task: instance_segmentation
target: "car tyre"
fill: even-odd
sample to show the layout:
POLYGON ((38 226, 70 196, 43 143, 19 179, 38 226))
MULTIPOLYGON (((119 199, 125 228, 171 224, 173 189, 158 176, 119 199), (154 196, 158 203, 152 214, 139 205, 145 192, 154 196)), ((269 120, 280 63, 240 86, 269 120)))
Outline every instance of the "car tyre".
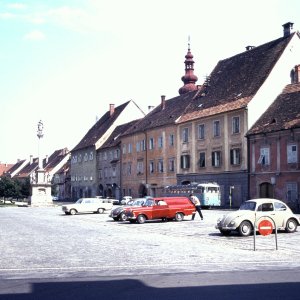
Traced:
POLYGON ((286 229, 285 227, 286 232, 291 233, 295 232, 297 228, 297 222, 293 219, 289 219, 286 224, 286 229))
POLYGON ((182 221, 184 217, 182 213, 176 213, 175 218, 176 221, 182 221))
POLYGON ((70 211, 70 215, 74 215, 78 212, 74 209, 71 209, 70 211))
POLYGON ((122 212, 119 217, 119 221, 126 221, 127 219, 127 218, 124 212, 122 212))
POLYGON ((100 214, 103 214, 104 213, 104 209, 102 208, 98 208, 97 212, 100 214))
POLYGON ((146 219, 145 215, 139 215, 137 218, 137 222, 138 224, 142 224, 145 223, 146 219))
POLYGON ((248 221, 243 221, 240 225, 238 229, 240 236, 249 236, 251 234, 252 230, 252 226, 250 222, 248 221))

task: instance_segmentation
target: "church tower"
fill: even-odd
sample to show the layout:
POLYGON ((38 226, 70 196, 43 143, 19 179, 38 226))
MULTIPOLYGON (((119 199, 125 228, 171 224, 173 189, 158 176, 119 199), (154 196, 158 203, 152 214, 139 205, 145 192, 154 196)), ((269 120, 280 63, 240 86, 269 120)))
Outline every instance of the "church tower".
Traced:
POLYGON ((184 85, 179 90, 179 94, 181 95, 186 93, 192 91, 196 90, 197 88, 196 84, 195 84, 198 79, 196 75, 194 75, 194 63, 193 56, 190 49, 190 43, 188 43, 188 51, 185 57, 185 75, 180 79, 183 81, 184 85))

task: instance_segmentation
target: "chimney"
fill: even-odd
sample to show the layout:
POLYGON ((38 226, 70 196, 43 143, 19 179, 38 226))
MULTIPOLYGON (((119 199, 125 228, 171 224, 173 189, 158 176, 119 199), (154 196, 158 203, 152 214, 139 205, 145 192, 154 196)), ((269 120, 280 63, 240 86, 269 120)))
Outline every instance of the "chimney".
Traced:
POLYGON ((33 162, 33 155, 30 155, 30 166, 33 162))
POLYGON ((109 108, 110 116, 112 116, 114 112, 115 109, 115 105, 113 104, 109 104, 109 108))
POLYGON ((282 25, 283 27, 283 36, 286 37, 290 35, 291 33, 292 28, 293 30, 293 25, 294 23, 289 22, 287 23, 286 23, 282 25))
POLYGON ((149 105, 148 108, 148 112, 151 112, 154 108, 154 106, 149 105))
POLYGON ((254 46, 249 46, 251 45, 247 46, 246 47, 247 52, 248 51, 256 47, 254 46))
POLYGON ((294 74, 293 83, 300 83, 300 65, 296 65, 294 68, 294 74))
POLYGON ((165 95, 161 95, 161 109, 164 110, 165 108, 165 98, 166 96, 165 95))
POLYGON ((48 155, 46 155, 45 160, 45 164, 49 163, 48 162, 48 155))

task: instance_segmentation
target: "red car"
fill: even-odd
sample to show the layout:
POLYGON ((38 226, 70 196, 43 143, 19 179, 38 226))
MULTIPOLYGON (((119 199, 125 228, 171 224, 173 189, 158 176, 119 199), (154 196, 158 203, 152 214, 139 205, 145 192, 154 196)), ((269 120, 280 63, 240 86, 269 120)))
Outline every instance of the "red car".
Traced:
POLYGON ((185 216, 191 215, 195 213, 195 207, 191 201, 186 197, 161 197, 159 198, 155 198, 147 199, 143 206, 139 207, 128 208, 126 212, 127 219, 132 223, 136 222, 140 224, 144 223, 147 220, 161 219, 162 220, 171 220, 182 221, 185 216))

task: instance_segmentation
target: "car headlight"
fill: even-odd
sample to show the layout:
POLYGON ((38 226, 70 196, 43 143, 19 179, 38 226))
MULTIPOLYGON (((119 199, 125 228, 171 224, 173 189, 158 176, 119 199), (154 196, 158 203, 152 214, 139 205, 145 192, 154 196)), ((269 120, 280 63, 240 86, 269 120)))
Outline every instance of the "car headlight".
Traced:
POLYGON ((230 227, 236 226, 236 224, 235 220, 232 220, 229 224, 230 227))

